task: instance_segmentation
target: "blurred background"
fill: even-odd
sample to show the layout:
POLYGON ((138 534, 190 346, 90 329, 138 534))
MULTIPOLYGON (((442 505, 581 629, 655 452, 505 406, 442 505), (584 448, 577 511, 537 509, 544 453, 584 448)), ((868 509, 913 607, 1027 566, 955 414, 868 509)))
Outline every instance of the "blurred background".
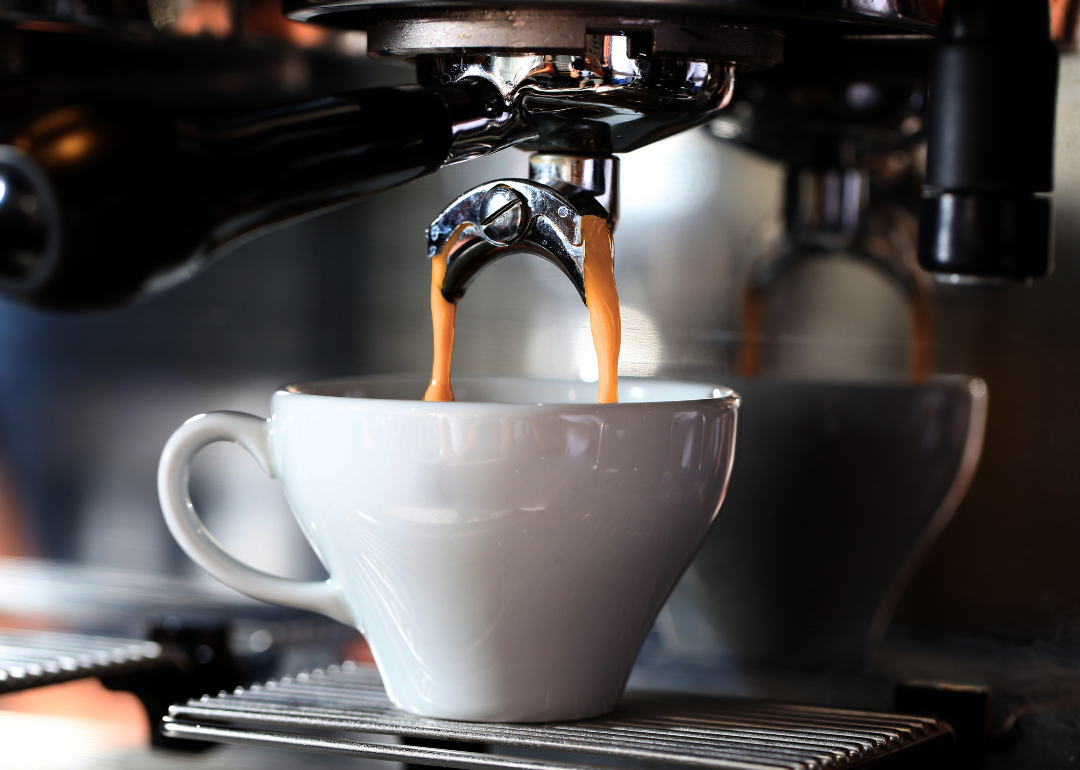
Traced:
MULTIPOLYGON (((353 374, 423 372, 430 367, 431 341, 425 227, 459 193, 494 178, 528 177, 526 153, 510 149, 251 240, 197 277, 159 297, 116 311, 57 316, 0 301, 0 553, 209 581, 169 537, 157 505, 155 478, 157 457, 171 431, 202 410, 231 409, 266 415, 272 390, 285 383, 353 374)), ((996 683, 1053 716, 1027 729, 1059 743, 1080 721, 1080 594, 1080 256, 1080 58, 1069 52, 1062 59, 1057 125, 1055 266, 1052 276, 1030 285, 933 285, 928 289, 935 330, 929 357, 934 375, 963 375, 989 393, 981 457, 965 494, 934 543, 918 553, 878 627, 867 670, 820 658, 781 679, 782 659, 750 664, 723 612, 709 608, 709 565, 692 568, 646 648, 638 681, 888 707, 883 683, 903 675, 996 683), (1025 690, 1012 679, 1040 682, 1025 690)), ((616 273, 623 313, 622 374, 695 377, 753 392, 764 383, 862 389, 902 388, 909 380, 913 342, 909 294, 890 274, 840 250, 796 265, 768 284, 752 339, 747 339, 746 288, 756 266, 773 254, 782 230, 784 167, 724 139, 722 124, 690 131, 622 157, 622 212, 615 236, 616 273), (759 362, 752 372, 739 366, 749 343, 759 362)), ((542 260, 514 255, 484 271, 459 306, 453 372, 596 379, 586 309, 561 272, 542 260)), ((269 572, 300 578, 322 575, 278 488, 239 447, 217 444, 198 455, 192 474, 192 498, 215 536, 239 558, 269 572)), ((412 82, 412 70, 355 57, 338 88, 412 82)), ((204 35, 229 34, 230 16, 198 0, 179 22, 204 35)), ((359 54, 363 34, 335 35, 300 26, 307 43, 359 54)), ((852 551, 824 546, 814 558, 838 565, 886 546, 871 536, 852 551)), ((207 767, 243 765, 228 753, 198 760, 207 767)), ((7 698, 0 709, 34 710, 7 698)), ((883 511, 867 505, 859 515, 871 520, 883 511)), ((817 516, 813 499, 795 510, 817 516)), ((772 396, 779 404, 795 398, 781 389, 772 396)), ((858 583, 858 569, 836 578, 858 583)), ((6 722, 11 735, 29 728, 6 722)))

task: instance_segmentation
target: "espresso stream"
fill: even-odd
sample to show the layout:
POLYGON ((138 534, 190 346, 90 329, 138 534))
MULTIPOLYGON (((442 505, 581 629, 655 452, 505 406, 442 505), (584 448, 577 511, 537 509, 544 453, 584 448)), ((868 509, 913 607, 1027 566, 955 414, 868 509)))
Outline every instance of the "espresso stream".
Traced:
MULTIPOLYGON (((584 284, 592 337, 598 361, 598 403, 614 403, 618 401, 617 371, 621 340, 621 318, 617 290, 613 274, 612 237, 606 220, 600 217, 588 215, 581 218, 581 225, 584 248, 584 284)), ((450 378, 456 306, 444 298, 441 291, 446 269, 446 257, 466 225, 460 225, 447 240, 442 250, 432 258, 431 307, 434 338, 434 353, 431 380, 424 397, 425 401, 454 401, 450 378)))

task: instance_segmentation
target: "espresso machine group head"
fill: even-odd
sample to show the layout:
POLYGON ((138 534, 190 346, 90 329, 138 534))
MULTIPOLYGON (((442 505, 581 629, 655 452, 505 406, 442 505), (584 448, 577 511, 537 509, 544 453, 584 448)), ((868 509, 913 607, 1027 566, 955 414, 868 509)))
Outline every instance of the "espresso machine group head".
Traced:
MULTIPOLYGON (((370 55, 415 63, 418 86, 311 94, 299 100, 276 95, 240 100, 198 93, 186 71, 207 70, 224 55, 233 69, 250 75, 263 61, 236 45, 225 54, 205 40, 184 40, 162 27, 162 1, 68 11, 46 0, 26 0, 17 16, 0 10, 0 289, 19 301, 46 308, 79 309, 113 305, 158 291, 184 280, 233 245, 278 224, 329 209, 449 165, 515 146, 536 152, 530 179, 468 194, 455 207, 478 205, 476 237, 449 278, 459 294, 479 267, 511 245, 540 253, 575 278, 574 257, 537 237, 548 209, 617 216, 614 154, 627 152, 729 113, 737 79, 747 78, 757 96, 791 93, 791 81, 866 60, 887 71, 899 47, 907 51, 899 75, 929 86, 929 126, 904 133, 903 142, 929 140, 920 263, 927 269, 962 276, 1028 278, 1046 273, 1056 64, 1047 3, 1006 0, 950 0, 944 4, 921 2, 704 0, 696 3, 649 0, 598 0, 582 10, 565 4, 425 3, 395 0, 284 0, 290 20, 365 31, 370 55), (500 239, 498 223, 483 218, 490 192, 524 217, 510 242, 500 239), (140 67, 167 71, 171 77, 139 78, 140 67), (800 52, 799 67, 777 66, 791 52, 800 52), (1024 103, 1003 109, 1003 92, 1024 103)), ((787 113, 779 157, 794 166, 821 162, 802 153, 822 120, 787 113)), ((860 117, 845 103, 828 115, 844 147, 860 117)), ((1077 2, 1054 5, 1074 19, 1077 2)), ((924 108, 913 102, 904 108, 922 121, 924 108)), ((764 114, 750 135, 770 131, 764 114)))

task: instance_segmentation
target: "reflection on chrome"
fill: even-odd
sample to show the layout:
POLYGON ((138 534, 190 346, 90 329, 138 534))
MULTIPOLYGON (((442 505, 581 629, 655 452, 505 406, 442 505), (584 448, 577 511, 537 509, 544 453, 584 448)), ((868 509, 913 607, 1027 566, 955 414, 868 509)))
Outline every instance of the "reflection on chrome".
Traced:
POLYGON ((734 86, 734 65, 631 54, 630 38, 624 35, 588 35, 584 55, 489 54, 479 55, 444 55, 419 57, 417 71, 421 84, 431 87, 485 83, 495 87, 504 104, 492 98, 486 118, 478 120, 473 114, 456 127, 451 163, 515 145, 545 151, 627 152, 704 123, 729 102, 734 86))

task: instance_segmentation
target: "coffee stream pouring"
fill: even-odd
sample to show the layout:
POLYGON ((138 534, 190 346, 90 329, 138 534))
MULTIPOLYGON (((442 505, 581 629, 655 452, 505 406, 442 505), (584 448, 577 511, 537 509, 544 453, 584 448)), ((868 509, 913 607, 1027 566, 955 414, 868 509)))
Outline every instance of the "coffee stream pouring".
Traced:
POLYGON ((434 340, 432 376, 424 398, 430 401, 453 401, 450 373, 457 302, 482 269, 503 256, 517 252, 531 253, 551 261, 570 279, 589 311, 591 329, 598 361, 598 402, 607 403, 618 401, 618 365, 621 342, 621 317, 612 259, 612 235, 617 219, 618 191, 617 180, 618 160, 608 155, 539 154, 530 158, 530 180, 513 179, 493 181, 474 188, 453 202, 428 228, 428 255, 432 262, 431 304, 434 340))

